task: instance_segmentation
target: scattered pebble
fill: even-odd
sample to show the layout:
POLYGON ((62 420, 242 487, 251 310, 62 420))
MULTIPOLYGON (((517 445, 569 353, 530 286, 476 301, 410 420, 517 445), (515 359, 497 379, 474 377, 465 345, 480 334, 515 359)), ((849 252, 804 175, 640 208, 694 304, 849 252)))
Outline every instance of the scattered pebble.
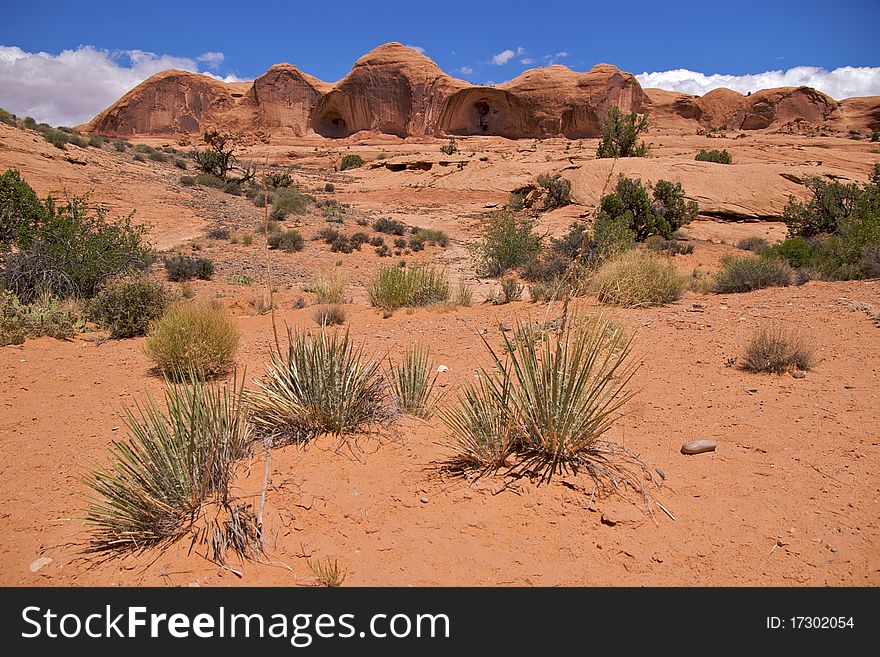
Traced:
POLYGON ((699 439, 686 442, 681 446, 681 453, 687 455, 692 455, 707 452, 715 451, 717 445, 716 441, 709 439, 699 439))
POLYGON ((796 379, 801 379, 805 378, 806 374, 807 373, 803 370, 796 370, 792 372, 792 377, 796 379))
POLYGON ((47 557, 42 557, 35 560, 30 564, 29 568, 30 572, 35 573, 42 569, 44 567, 52 563, 54 559, 47 557))
POLYGON ((424 504, 430 503, 429 502, 429 498, 426 496, 421 496, 420 498, 420 502, 424 504))
POLYGON ((440 364, 437 368, 437 372, 440 373, 444 373, 449 371, 449 370, 448 366, 440 364))
POLYGON ((754 394, 758 392, 758 389, 754 387, 749 387, 744 389, 745 391, 746 392, 750 394, 754 394))

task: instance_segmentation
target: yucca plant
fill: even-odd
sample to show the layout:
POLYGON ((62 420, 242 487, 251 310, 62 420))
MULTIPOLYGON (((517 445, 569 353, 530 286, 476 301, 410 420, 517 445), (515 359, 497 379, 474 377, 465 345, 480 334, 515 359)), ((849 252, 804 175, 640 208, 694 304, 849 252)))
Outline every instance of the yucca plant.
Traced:
POLYGON ((436 400, 432 396, 437 377, 436 373, 431 377, 432 368, 429 349, 419 346, 405 350, 403 358, 399 364, 391 363, 389 375, 391 386, 401 411, 426 420, 432 413, 436 400))
POLYGON ((199 372, 190 370, 175 377, 181 384, 166 378, 165 390, 166 412, 161 411, 153 396, 133 409, 126 409, 125 422, 130 434, 128 441, 114 441, 110 450, 111 465, 86 476, 85 483, 93 493, 85 522, 96 529, 90 546, 96 552, 137 550, 176 540, 192 529, 204 504, 211 502, 230 509, 230 490, 236 462, 249 450, 251 434, 243 406, 243 386, 238 385, 236 376, 230 385, 210 385, 202 381, 199 372))
MULTIPOLYGON (((571 320, 555 334, 543 340, 516 342, 505 334, 504 357, 498 355, 484 339, 494 364, 482 371, 480 387, 468 386, 459 400, 459 408, 444 413, 444 421, 452 429, 460 458, 490 464, 504 458, 505 453, 516 452, 521 459, 517 467, 523 472, 535 473, 547 481, 555 474, 586 468, 595 476, 609 473, 612 468, 607 456, 610 452, 602 437, 611 427, 616 413, 632 395, 625 387, 637 367, 628 361, 632 343, 618 326, 600 317, 583 321, 571 320)), ((520 334, 526 328, 520 325, 514 334, 520 334)))
POLYGON ((285 353, 272 352, 265 379, 255 382, 256 389, 250 393, 252 420, 256 428, 264 434, 285 436, 296 441, 303 441, 323 433, 341 434, 357 430, 382 414, 385 397, 385 384, 378 363, 365 357, 362 348, 355 347, 347 333, 330 332, 323 327, 315 336, 288 328, 288 347, 285 353))

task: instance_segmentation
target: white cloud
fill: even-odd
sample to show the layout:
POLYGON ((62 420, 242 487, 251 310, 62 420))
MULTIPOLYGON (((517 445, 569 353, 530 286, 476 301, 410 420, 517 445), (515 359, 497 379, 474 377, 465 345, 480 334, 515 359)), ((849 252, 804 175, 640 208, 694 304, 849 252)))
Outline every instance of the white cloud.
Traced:
POLYGON ((636 76, 643 87, 655 87, 697 95, 702 95, 715 88, 724 87, 743 93, 753 92, 762 89, 786 86, 807 86, 815 88, 837 99, 861 96, 880 95, 880 67, 842 67, 829 71, 818 67, 800 66, 784 71, 780 70, 744 75, 705 74, 684 69, 656 72, 646 72, 636 76))
POLYGON ((456 72, 467 75, 473 73, 473 68, 469 67, 471 66, 461 66, 456 72))
POLYGON ((225 58, 224 53, 220 52, 209 51, 197 57, 197 61, 205 63, 210 69, 217 69, 223 62, 225 58))
POLYGON ((514 51, 510 49, 505 50, 496 54, 492 58, 492 63, 495 65, 503 65, 510 61, 515 55, 514 51))
MULTIPOLYGON (((0 45, 0 107, 21 116, 27 116, 55 125, 75 125, 89 120, 129 90, 153 74, 171 68, 199 72, 198 61, 191 58, 157 54, 140 50, 110 51, 89 46, 81 46, 55 55, 43 52, 31 53, 14 46, 0 45)), ((205 53, 197 59, 211 68, 217 68, 223 59, 222 53, 205 53)), ((205 73, 216 79, 227 81, 237 81, 235 76, 220 77, 212 73, 205 73)))
POLYGON ((535 63, 535 60, 532 58, 522 58, 519 63, 523 65, 531 65, 535 63))
POLYGON ((565 51, 561 51, 556 53, 554 57, 557 59, 560 59, 565 58, 569 56, 569 53, 565 51))
POLYGON ((405 47, 412 49, 420 53, 421 54, 425 54, 425 48, 422 47, 417 45, 413 45, 405 44, 405 47))

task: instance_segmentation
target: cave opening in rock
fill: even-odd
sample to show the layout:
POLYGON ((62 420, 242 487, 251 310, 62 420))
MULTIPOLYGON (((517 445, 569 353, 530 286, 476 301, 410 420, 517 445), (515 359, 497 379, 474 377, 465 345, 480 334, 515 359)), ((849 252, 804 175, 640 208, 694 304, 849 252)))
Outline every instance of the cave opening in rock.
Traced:
POLYGON ((339 112, 333 109, 328 109, 317 120, 314 128, 317 133, 330 138, 341 138, 349 135, 348 127, 344 119, 339 112))
POLYGON ((478 123, 480 130, 485 134, 488 130, 488 123, 486 119, 491 109, 488 103, 484 101, 479 101, 473 104, 478 116, 478 123))

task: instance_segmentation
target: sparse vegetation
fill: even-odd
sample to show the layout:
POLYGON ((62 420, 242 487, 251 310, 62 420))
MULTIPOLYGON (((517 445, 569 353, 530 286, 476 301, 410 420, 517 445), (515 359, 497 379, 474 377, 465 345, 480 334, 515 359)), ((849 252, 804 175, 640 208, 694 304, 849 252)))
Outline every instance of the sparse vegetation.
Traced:
POLYGON ((520 299, 524 290, 524 286, 518 281, 516 277, 510 276, 501 279, 499 288, 495 289, 489 298, 490 302, 496 305, 503 305, 520 299))
POLYGON ((240 162, 235 155, 236 148, 232 137, 215 130, 209 130, 204 133, 204 141, 207 146, 206 150, 196 150, 192 152, 192 158, 197 169, 208 178, 219 179, 221 185, 211 185, 221 188, 228 182, 244 183, 253 180, 257 170, 251 162, 240 162), (236 176, 229 176, 234 172, 238 172, 236 176))
POLYGON ((289 252, 295 252, 303 250, 304 246, 304 240, 301 234, 295 230, 287 230, 270 234, 267 239, 269 248, 274 249, 280 249, 289 252))
POLYGON ((711 150, 701 149, 699 153, 695 156, 695 161, 704 161, 723 164, 732 164, 732 157, 728 151, 713 149, 711 150))
POLYGON ((168 304, 168 293, 163 284, 143 272, 121 276, 107 281, 101 288, 89 305, 89 312, 95 322, 110 332, 112 339, 122 339, 145 335, 151 323, 162 316, 168 304))
POLYGON ((62 340, 72 338, 82 326, 83 320, 80 304, 73 300, 62 300, 44 292, 28 303, 22 303, 14 293, 0 289, 0 347, 15 344, 22 344, 26 338, 46 336, 62 340))
POLYGON ((472 305, 473 296, 473 292, 464 279, 459 279, 458 283, 456 287, 454 300, 457 305, 465 307, 468 307, 472 305))
POLYGON ((457 144, 455 138, 450 138, 449 143, 440 147, 441 152, 447 155, 452 155, 458 151, 457 144))
POLYGON ((780 374, 788 371, 797 370, 807 371, 812 367, 814 360, 814 348, 807 344, 805 340, 793 332, 778 325, 774 325, 770 327, 761 328, 753 334, 745 348, 745 352, 740 361, 742 369, 753 372, 770 372, 780 374))
POLYGON ((347 312, 345 306, 340 304, 331 304, 327 305, 322 305, 318 306, 314 309, 313 316, 314 321, 320 326, 326 326, 341 325, 345 324, 347 317, 347 312))
POLYGON ((356 154, 347 154, 340 160, 339 170, 344 171, 355 168, 360 168, 366 163, 361 156, 356 154))
POLYGON ((611 106, 606 114, 600 122, 601 139, 597 154, 598 158, 647 157, 648 147, 642 142, 638 141, 638 136, 648 128, 648 120, 646 115, 640 116, 634 111, 629 114, 623 114, 617 106, 611 106))
POLYGON ((281 220, 292 214, 304 214, 308 208, 308 203, 306 198, 294 187, 283 187, 276 190, 273 197, 270 217, 274 220, 281 220))
POLYGON ((741 293, 774 286, 788 286, 794 282, 794 273, 791 267, 783 260, 774 257, 752 256, 737 257, 729 256, 722 261, 722 268, 715 274, 712 286, 712 290, 717 293, 741 293))
POLYGON ((338 273, 320 277, 314 281, 311 285, 303 288, 304 291, 314 293, 316 303, 323 304, 343 304, 347 302, 345 295, 346 281, 344 276, 338 273))
POLYGON ((324 329, 314 336, 288 328, 288 348, 282 352, 273 352, 264 379, 256 382, 256 386, 249 396, 254 425, 262 433, 285 437, 298 443, 328 432, 337 436, 358 430, 379 417, 384 412, 385 385, 378 363, 366 357, 361 348, 355 346, 347 333, 330 332, 324 329))
POLYGON ((592 287, 600 302, 623 307, 640 307, 662 305, 680 299, 686 287, 686 279, 677 273, 670 259, 647 252, 634 250, 622 254, 606 262, 597 272, 592 282, 592 287))
POLYGON ((191 371, 205 378, 215 377, 229 370, 233 363, 239 340, 239 333, 230 319, 226 317, 221 308, 202 303, 183 303, 170 308, 164 316, 151 325, 144 350, 165 376, 176 379, 191 371))
POLYGON ((376 277, 367 284, 367 291, 371 305, 389 311, 405 307, 416 307, 446 301, 451 297, 449 279, 444 271, 436 267, 424 265, 417 265, 410 267, 402 267, 391 265, 380 269, 376 277))
POLYGON ((176 282, 188 281, 194 279, 209 280, 212 276, 214 272, 214 266, 211 260, 206 258, 189 256, 178 254, 176 255, 166 256, 163 260, 165 270, 169 281, 176 282))
POLYGON ((571 204, 571 182, 563 177, 560 173, 552 174, 542 174, 538 176, 537 181, 540 186, 545 190, 544 205, 546 209, 551 210, 571 204))
POLYGON ((374 222, 373 227, 377 232, 401 236, 405 235, 407 231, 407 227, 404 223, 391 219, 383 218, 374 222))
POLYGON ((696 202, 686 200, 684 191, 680 183, 660 180, 653 184, 651 197, 638 179, 630 179, 620 175, 615 191, 601 198, 598 222, 619 222, 621 227, 633 232, 637 241, 643 241, 652 235, 660 235, 666 239, 672 239, 677 230, 697 217, 699 208, 696 202))
POLYGON ((649 249, 656 251, 664 252, 670 255, 686 255, 694 252, 694 245, 686 241, 675 239, 667 240, 658 235, 653 235, 644 242, 649 249))
POLYGON ((413 228, 412 239, 417 240, 432 246, 439 246, 443 248, 447 247, 449 243, 449 237, 443 230, 417 227, 413 228))
POLYGON ((766 239, 756 236, 752 236, 741 239, 737 242, 736 247, 742 250, 750 251, 757 254, 760 254, 768 249, 770 245, 766 239))
POLYGON ((518 216, 507 210, 502 210, 492 218, 480 242, 470 250, 477 270, 481 275, 498 276, 513 268, 528 265, 537 259, 541 246, 541 237, 534 233, 535 219, 518 216))

